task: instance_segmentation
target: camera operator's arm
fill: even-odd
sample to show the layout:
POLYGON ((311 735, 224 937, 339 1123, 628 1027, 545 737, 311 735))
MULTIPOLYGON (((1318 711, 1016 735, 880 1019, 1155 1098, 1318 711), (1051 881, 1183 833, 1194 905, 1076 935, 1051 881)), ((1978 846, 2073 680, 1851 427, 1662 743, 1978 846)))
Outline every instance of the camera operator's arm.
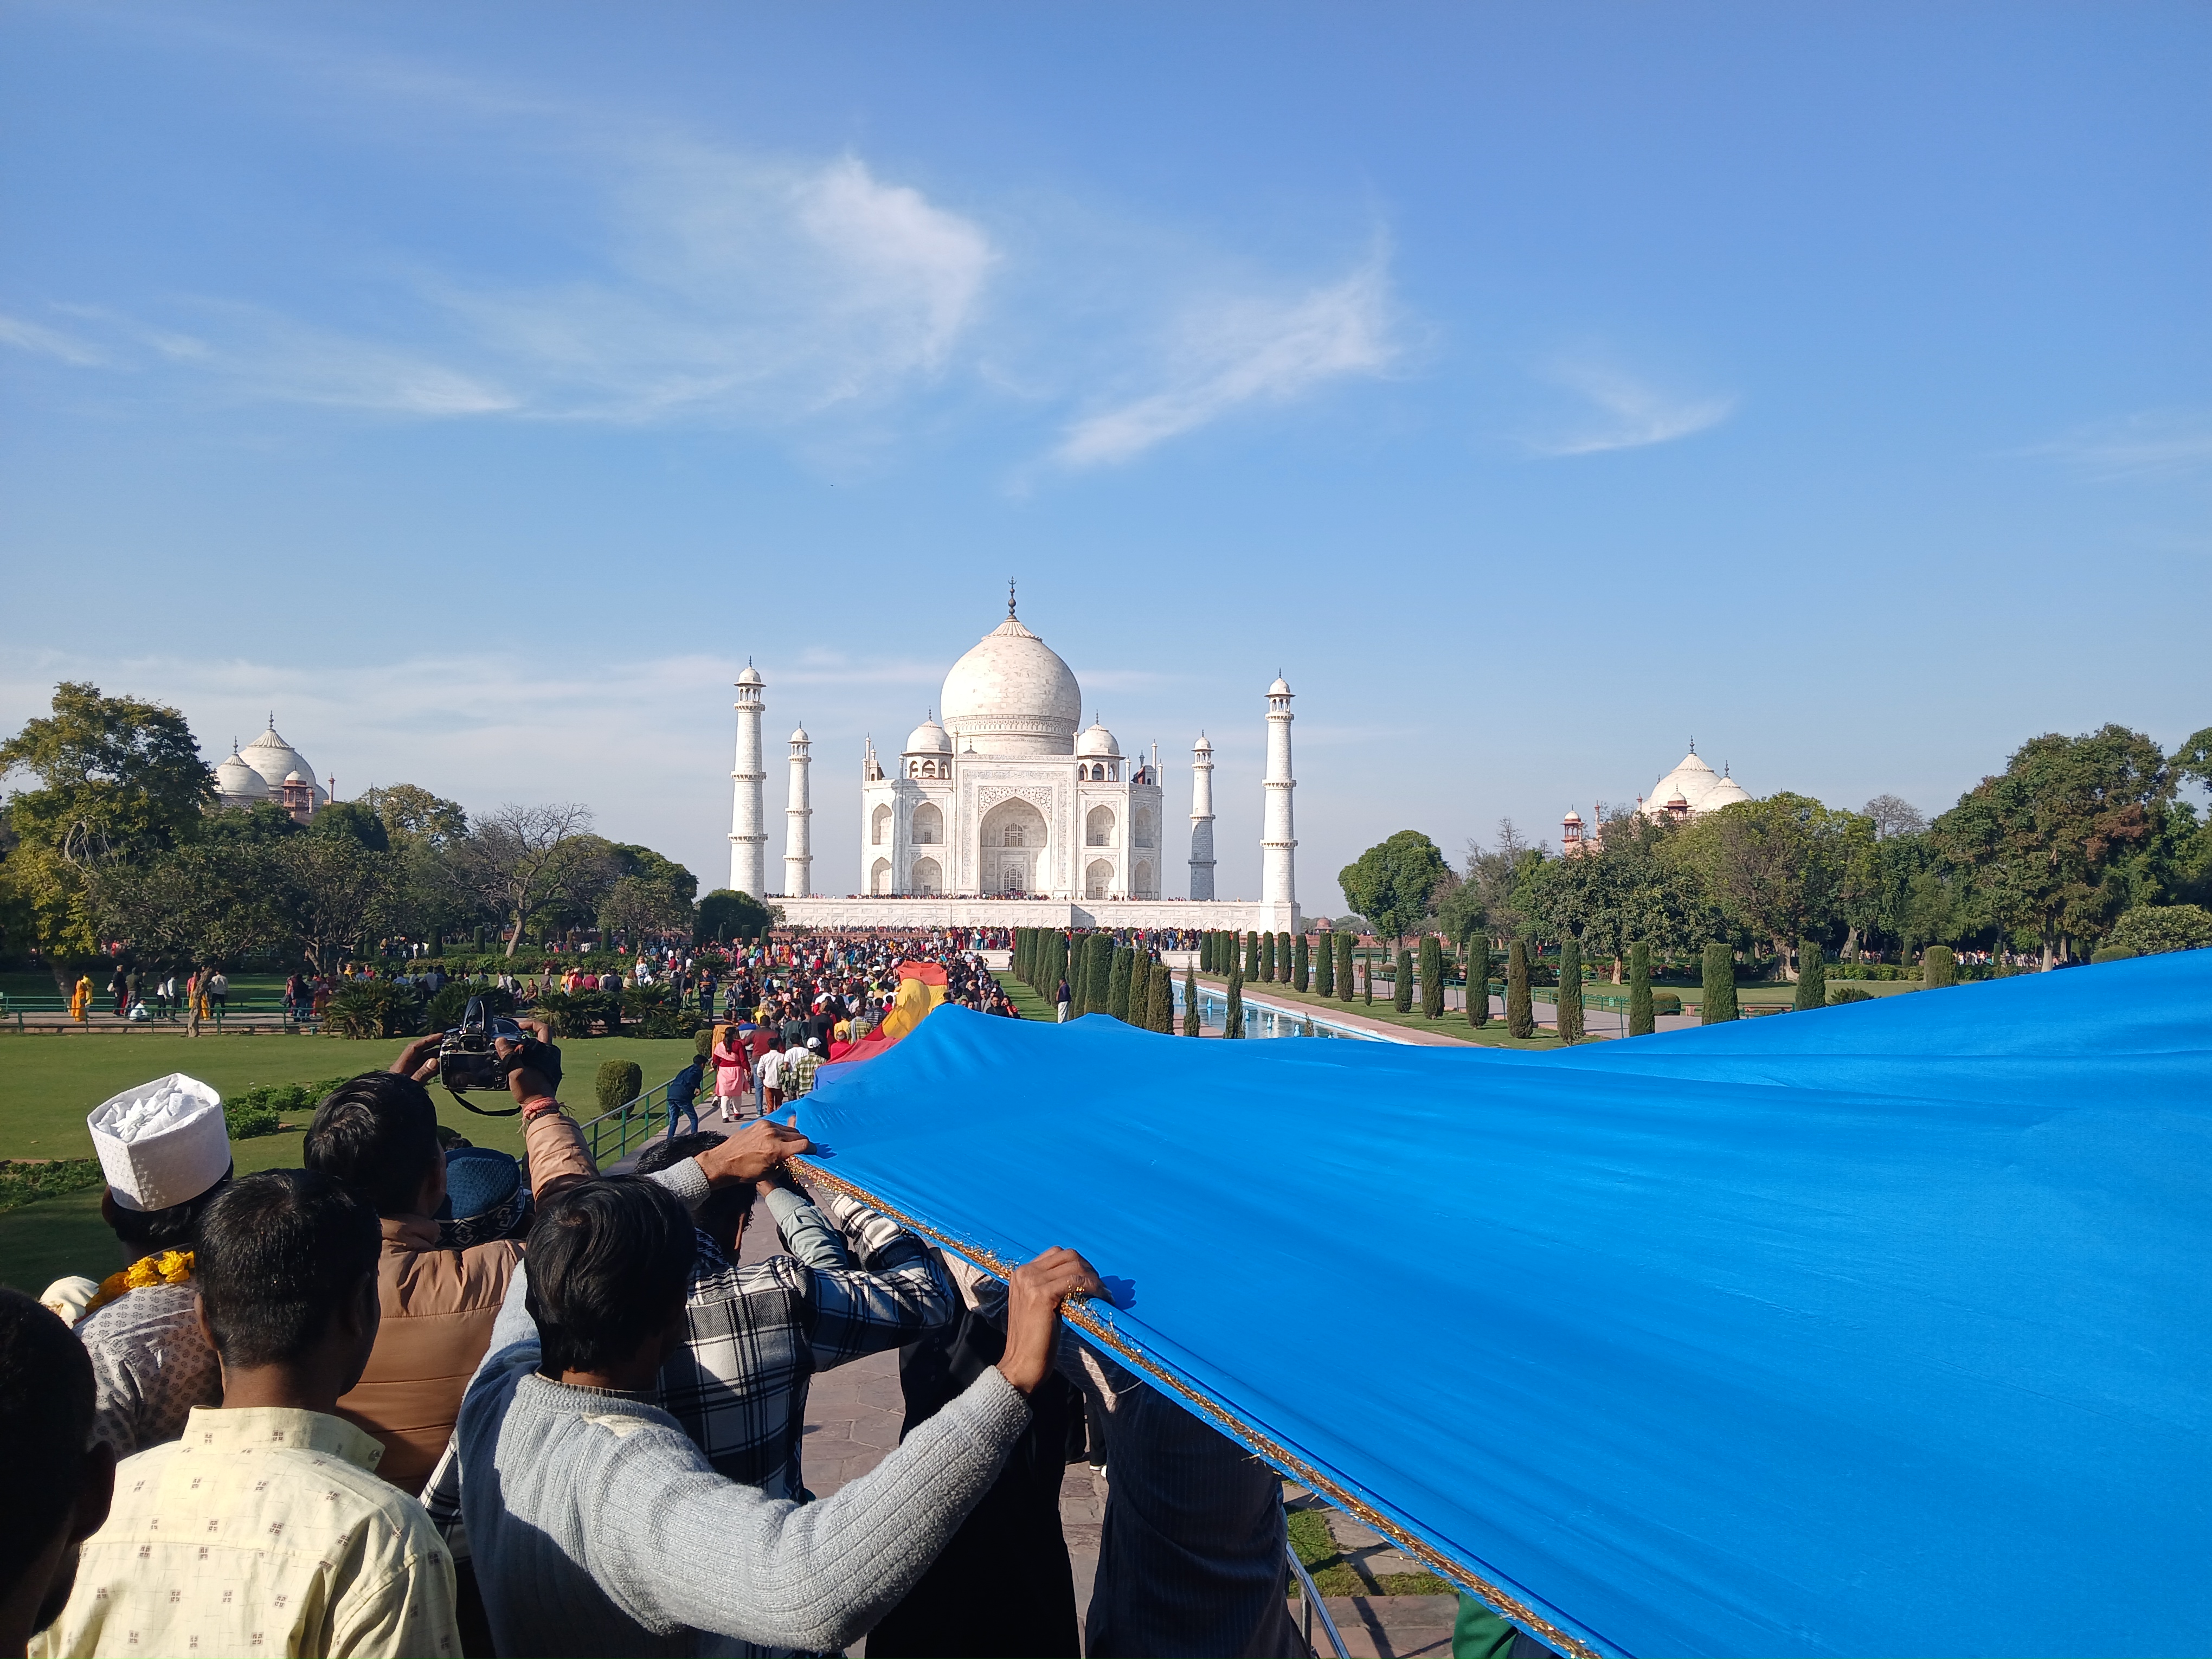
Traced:
POLYGON ((420 1038, 409 1044, 387 1069, 392 1073, 426 1082, 436 1075, 439 1048, 443 1040, 443 1033, 439 1033, 420 1038))
MULTIPOLYGON (((565 1188, 597 1176, 597 1169, 577 1121, 562 1109, 555 1096, 556 1082, 544 1072, 530 1065, 532 1044, 525 1043, 520 1058, 508 1068, 508 1090, 521 1109, 526 1141, 526 1160, 535 1200, 541 1203, 565 1188)), ((495 1045, 505 1057, 516 1047, 501 1040, 495 1045)))

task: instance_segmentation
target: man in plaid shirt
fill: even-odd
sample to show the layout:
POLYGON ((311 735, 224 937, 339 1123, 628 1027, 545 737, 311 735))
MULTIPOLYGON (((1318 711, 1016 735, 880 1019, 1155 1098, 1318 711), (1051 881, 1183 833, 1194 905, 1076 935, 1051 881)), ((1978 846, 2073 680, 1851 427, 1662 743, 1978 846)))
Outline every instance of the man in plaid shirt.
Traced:
MULTIPOLYGON (((793 1188, 769 1179, 757 1184, 792 1255, 740 1266, 736 1259, 756 1188, 741 1186, 710 1195, 696 1212, 702 1246, 686 1304, 686 1346, 665 1363, 659 1376, 659 1402, 724 1477, 758 1487, 769 1498, 805 1499, 799 1453, 811 1376, 871 1353, 899 1348, 951 1319, 956 1303, 927 1245, 887 1217, 841 1194, 829 1194, 818 1206, 793 1188)), ((639 1158, 640 1173, 650 1173, 720 1142, 720 1135, 702 1134, 657 1144, 639 1158)))
POLYGON ((795 1042, 785 1054, 781 1085, 783 1102, 787 1104, 811 1091, 817 1071, 822 1063, 820 1038, 808 1038, 804 1047, 795 1042))

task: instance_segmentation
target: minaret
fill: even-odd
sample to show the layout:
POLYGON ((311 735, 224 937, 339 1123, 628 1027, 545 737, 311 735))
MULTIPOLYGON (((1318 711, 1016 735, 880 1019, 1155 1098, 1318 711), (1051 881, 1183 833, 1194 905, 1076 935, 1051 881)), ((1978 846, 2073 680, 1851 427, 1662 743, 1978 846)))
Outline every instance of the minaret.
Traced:
POLYGON ((763 678, 749 660, 736 681, 737 737, 732 776, 734 781, 730 887, 759 899, 766 894, 762 718, 764 709, 763 678))
POLYGON ((1290 931, 1299 926, 1295 893, 1293 793, 1291 732, 1292 693, 1285 680, 1279 677, 1268 690, 1268 742, 1266 775, 1261 897, 1256 921, 1261 931, 1290 931))
POLYGON ((809 779, 811 739, 803 726, 794 730, 789 741, 790 750, 784 897, 801 898, 811 896, 811 794, 809 779))
POLYGON ((1212 803, 1212 749, 1208 740, 1202 733, 1193 748, 1193 799, 1188 897, 1194 901, 1212 901, 1214 896, 1214 814, 1212 803))

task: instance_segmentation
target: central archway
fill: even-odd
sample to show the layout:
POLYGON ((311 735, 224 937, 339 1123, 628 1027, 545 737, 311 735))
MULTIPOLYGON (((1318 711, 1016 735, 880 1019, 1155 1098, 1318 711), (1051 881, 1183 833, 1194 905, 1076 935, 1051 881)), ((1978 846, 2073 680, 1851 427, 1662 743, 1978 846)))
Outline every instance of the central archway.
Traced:
POLYGON ((1034 803, 1017 797, 1000 802, 986 811, 978 826, 979 843, 977 879, 980 891, 1000 893, 1027 893, 1040 890, 1040 878, 1047 869, 1048 829, 1043 813, 1034 803))

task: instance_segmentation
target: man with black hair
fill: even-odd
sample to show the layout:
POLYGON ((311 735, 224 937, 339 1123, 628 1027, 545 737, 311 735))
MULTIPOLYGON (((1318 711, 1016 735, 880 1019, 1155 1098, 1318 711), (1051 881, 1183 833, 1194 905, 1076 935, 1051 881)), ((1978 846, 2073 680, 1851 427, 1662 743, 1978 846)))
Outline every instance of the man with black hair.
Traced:
POLYGON ((0 1289, 0 1442, 9 1451, 0 1462, 0 1654, 20 1655, 31 1638, 58 1619, 72 1591, 80 1546, 104 1521, 110 1507, 115 1469, 114 1449, 94 1433, 95 1394, 92 1366, 83 1348, 45 1307, 16 1291, 0 1289))
POLYGON ((128 1458, 117 1469, 114 1504, 104 1524, 84 1543, 76 1584, 59 1620, 30 1650, 42 1659, 95 1655, 446 1656, 459 1653, 452 1562, 419 1503, 374 1475, 382 1448, 333 1413, 367 1364, 379 1328, 377 1217, 367 1203, 331 1176, 279 1170, 233 1182, 202 1218, 197 1277, 201 1323, 222 1365, 223 1406, 194 1408, 181 1439, 128 1458))
MULTIPOLYGON (((811 1376, 866 1355, 902 1347, 951 1317, 952 1297, 923 1242, 877 1211, 833 1191, 817 1203, 779 1172, 708 1194, 695 1212, 701 1241, 686 1302, 685 1340, 660 1369, 655 1397, 723 1477, 758 1487, 770 1498, 805 1498, 800 1451, 811 1376), (744 1266, 738 1261, 743 1233, 757 1194, 768 1208, 790 1254, 744 1266)), ((668 1169, 725 1141, 720 1134, 701 1134, 656 1144, 637 1160, 642 1175, 668 1169)))
MULTIPOLYGON (((121 1457, 177 1437, 192 1407, 220 1401, 220 1380, 215 1356, 200 1334, 194 1310, 194 1249, 202 1215, 233 1176, 232 1155, 219 1098, 213 1090, 179 1073, 115 1096, 88 1115, 88 1124, 106 1181, 100 1209, 131 1264, 95 1287, 76 1328, 93 1363, 96 1389, 95 1432, 121 1457)), ((40 1300, 53 1303, 58 1285, 40 1300)))
POLYGON ((751 1183, 808 1143, 794 1131, 765 1121, 659 1177, 625 1177, 580 1184, 542 1208, 483 1366, 470 1387, 457 1437, 465 1474, 462 1503, 494 1636, 501 1653, 618 1656, 692 1650, 708 1640, 828 1652, 859 1637, 915 1581, 994 1477, 1000 1459, 1030 1420, 1027 1396, 1050 1369, 1061 1299, 1098 1291, 1097 1277, 1075 1252, 1055 1249, 1016 1271, 1010 1295, 1006 1356, 872 1471, 823 1501, 797 1504, 721 1479, 672 1417, 650 1403, 650 1389, 686 1334, 685 1305, 698 1248, 681 1193, 655 1182, 689 1170, 711 1185, 751 1183))
MULTIPOLYGON (((381 1322, 374 1352, 358 1385, 339 1402, 339 1413, 383 1443, 382 1476, 410 1492, 421 1492, 447 1446, 468 1377, 483 1355, 521 1247, 514 1240, 498 1240, 458 1250, 441 1247, 438 1218, 447 1201, 447 1168, 434 1102, 413 1073, 434 1062, 437 1036, 411 1043, 386 1073, 364 1074, 338 1086, 320 1103, 303 1144, 304 1164, 346 1182, 371 1203, 380 1216, 383 1241, 379 1272, 381 1322)), ((578 1126, 556 1103, 557 1051, 526 1042, 514 1054, 508 1089, 521 1111, 534 1201, 597 1173, 578 1126)))

